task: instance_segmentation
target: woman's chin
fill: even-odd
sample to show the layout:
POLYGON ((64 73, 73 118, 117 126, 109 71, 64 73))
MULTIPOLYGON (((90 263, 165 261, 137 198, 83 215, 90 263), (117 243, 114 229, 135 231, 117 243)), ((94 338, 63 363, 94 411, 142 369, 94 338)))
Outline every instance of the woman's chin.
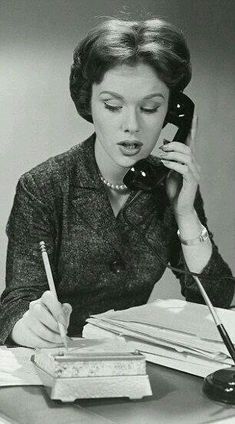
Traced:
POLYGON ((131 156, 125 156, 121 158, 117 161, 116 162, 119 166, 119 167, 127 170, 131 167, 137 162, 140 160, 145 158, 147 156, 139 155, 135 155, 131 156))

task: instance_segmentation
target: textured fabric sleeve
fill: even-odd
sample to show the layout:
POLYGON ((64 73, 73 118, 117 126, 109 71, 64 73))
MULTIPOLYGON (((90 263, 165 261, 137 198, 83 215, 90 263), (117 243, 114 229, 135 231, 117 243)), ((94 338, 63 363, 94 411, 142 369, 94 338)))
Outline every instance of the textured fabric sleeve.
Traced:
POLYGON ((39 246, 41 240, 45 241, 52 266, 54 262, 54 243, 53 212, 45 199, 48 199, 48 187, 41 187, 39 191, 32 175, 29 173, 23 176, 19 181, 17 187, 13 205, 7 225, 8 247, 6 269, 6 287, 1 297, 0 310, 0 343, 3 344, 6 340, 15 324, 23 315, 28 309, 30 301, 38 299, 48 287, 39 246))
MULTIPOLYGON (((204 287, 213 305, 218 307, 227 308, 230 306, 234 292, 234 282, 230 268, 221 256, 217 247, 213 239, 213 235, 209 230, 207 226, 207 219, 204 210, 203 201, 199 190, 198 190, 195 201, 195 208, 201 222, 208 230, 212 244, 212 254, 207 264, 202 271, 200 275, 200 280, 204 287)), ((181 292, 187 301, 198 303, 205 303, 200 293, 196 283, 193 277, 189 275, 183 275, 176 271, 173 271, 180 281, 181 287, 181 292)), ((171 243, 170 264, 175 267, 188 271, 187 265, 186 265, 180 243, 176 233, 177 228, 175 227, 173 236, 171 243)))

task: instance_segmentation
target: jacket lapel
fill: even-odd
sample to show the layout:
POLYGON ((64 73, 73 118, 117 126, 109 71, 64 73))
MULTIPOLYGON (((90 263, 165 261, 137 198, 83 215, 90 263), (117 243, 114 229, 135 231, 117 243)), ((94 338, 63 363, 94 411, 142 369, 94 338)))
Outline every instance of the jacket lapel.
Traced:
POLYGON ((76 170, 74 174, 72 196, 71 202, 76 212, 77 220, 77 224, 82 219, 87 225, 93 229, 97 236, 101 237, 111 244, 117 250, 121 251, 121 239, 116 220, 104 186, 100 179, 99 172, 95 159, 94 150, 95 133, 89 139, 85 141, 81 147, 81 153, 78 158, 78 162, 76 166, 76 170))
MULTIPOLYGON (((111 244, 113 248, 121 253, 123 249, 122 244, 121 235, 118 228, 118 221, 115 217, 106 191, 104 186, 100 179, 99 172, 95 159, 94 149, 95 135, 94 134, 80 146, 80 153, 77 161, 72 183, 73 187, 72 192, 72 203, 75 210, 77 225, 83 220, 89 227, 93 229, 98 236, 103 238, 105 242, 111 244)), ((139 228, 140 233, 146 233, 153 217, 157 226, 155 229, 157 233, 162 230, 162 220, 166 204, 164 201, 165 193, 159 186, 154 193, 142 192, 134 193, 133 191, 128 199, 123 211, 124 220, 129 223, 130 229, 133 229, 133 224, 139 228)))

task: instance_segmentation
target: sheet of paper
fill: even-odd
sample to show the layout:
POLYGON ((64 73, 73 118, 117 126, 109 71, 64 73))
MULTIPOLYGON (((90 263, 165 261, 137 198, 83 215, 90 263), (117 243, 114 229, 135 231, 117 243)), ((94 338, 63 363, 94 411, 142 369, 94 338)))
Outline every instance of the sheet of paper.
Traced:
MULTIPOLYGON (((142 353, 148 353, 161 356, 168 358, 176 359, 182 361, 188 361, 192 363, 201 364, 204 366, 210 367, 212 361, 221 364, 221 363, 227 366, 234 364, 232 360, 224 357, 224 355, 218 356, 217 357, 210 355, 207 356, 194 353, 192 351, 188 351, 178 352, 173 348, 165 346, 154 345, 141 340, 142 339, 137 339, 130 336, 124 336, 131 351, 138 350, 142 353)), ((93 324, 88 324, 87 328, 87 332, 84 330, 84 337, 88 336, 97 337, 99 334, 101 338, 106 336, 106 331, 99 327, 97 327, 93 324)), ((113 338, 111 344, 115 345, 115 340, 119 339, 123 336, 114 336, 114 341, 113 338)))
MULTIPOLYGON (((156 339, 156 342, 167 345, 167 343, 174 344, 176 349, 181 349, 186 348, 199 351, 205 351, 216 354, 220 352, 227 355, 227 350, 225 346, 222 341, 209 341, 204 339, 200 339, 198 336, 171 330, 145 324, 110 319, 103 316, 101 320, 97 318, 96 321, 110 324, 115 327, 121 334, 125 328, 126 329, 131 331, 136 332, 137 336, 147 336, 152 338, 153 343, 156 339)), ((86 321, 91 322, 96 318, 92 318, 86 321)))
POLYGON ((8 418, 8 417, 2 415, 4 414, 0 413, 0 424, 19 424, 15 421, 12 421, 14 420, 8 418))
POLYGON ((144 344, 146 346, 145 350, 153 353, 157 353, 165 351, 167 357, 167 352, 171 352, 172 357, 179 355, 179 358, 185 358, 188 353, 194 357, 195 357, 195 361, 199 360, 200 358, 204 360, 217 361, 221 363, 225 363, 229 365, 233 365, 233 360, 223 353, 217 352, 208 352, 201 349, 191 349, 184 346, 176 345, 174 343, 170 343, 163 340, 146 336, 142 333, 138 333, 127 329, 122 328, 122 332, 120 333, 121 328, 106 322, 92 319, 89 319, 90 324, 98 328, 97 333, 99 333, 99 328, 106 330, 112 331, 115 333, 119 332, 127 341, 135 341, 136 343, 141 342, 143 347, 140 349, 142 352, 144 344))
POLYGON ((6 386, 29 385, 42 385, 41 381, 36 373, 33 363, 31 361, 31 357, 35 350, 21 347, 12 348, 0 347, 0 386, 6 386))
POLYGON ((190 362, 182 361, 175 359, 161 357, 163 356, 154 355, 147 353, 145 356, 147 361, 148 361, 155 364, 165 366, 165 367, 174 369, 204 378, 215 371, 219 370, 217 369, 227 368, 227 365, 216 364, 212 363, 210 367, 204 366, 200 364, 193 364, 190 362))
MULTIPOLYGON (((131 341, 132 345, 143 353, 147 361, 153 363, 171 368, 202 377, 204 377, 215 371, 219 369, 228 367, 228 363, 223 363, 202 358, 201 359, 189 354, 187 355, 176 353, 178 352, 173 353, 166 349, 162 348, 162 350, 157 351, 157 348, 151 352, 148 345, 139 341, 135 342, 131 341)), ((97 327, 92 324, 87 324, 84 328, 83 332, 83 336, 87 338, 92 337, 109 337, 113 339, 120 337, 109 331, 105 329, 97 327)))
POLYGON ((133 353, 133 350, 130 345, 126 342, 124 338, 118 338, 114 341, 110 341, 110 339, 108 338, 103 338, 99 337, 91 340, 87 340, 82 338, 73 338, 72 341, 72 351, 74 352, 78 352, 82 351, 82 353, 96 352, 109 353, 109 352, 114 353, 122 352, 129 353, 133 353), (81 346, 82 343, 82 348, 81 346))
MULTIPOLYGON (((142 306, 135 307, 122 311, 109 311, 105 313, 107 318, 129 322, 136 322, 169 329, 195 335, 206 340, 219 341, 221 340, 220 336, 209 311, 206 305, 197 304, 177 299, 169 299, 165 300, 158 300, 142 306)), ((235 315, 234 311, 216 308, 217 312, 233 342, 235 343, 235 315)), ((101 317, 105 314, 98 314, 94 317, 101 317)))
POLYGON ((148 337, 138 333, 138 339, 132 337, 132 332, 136 337, 136 333, 123 328, 121 328, 105 321, 91 318, 89 323, 84 327, 83 336, 87 338, 108 337, 115 338, 120 337, 120 334, 134 347, 144 354, 147 361, 160 365, 179 370, 184 372, 202 377, 204 377, 219 369, 228 367, 228 366, 233 364, 232 360, 223 354, 216 357, 214 356, 210 357, 205 355, 198 356, 189 352, 183 352, 175 351, 166 345, 154 345, 148 342, 148 337))
POLYGON ((206 367, 211 367, 212 364, 217 365, 219 369, 219 367, 226 366, 228 367, 233 364, 232 360, 228 359, 224 360, 217 360, 210 358, 205 357, 201 355, 196 355, 192 353, 188 352, 177 352, 172 349, 167 348, 159 346, 152 346, 142 342, 138 341, 134 341, 130 340, 131 345, 145 355, 150 354, 160 356, 165 358, 169 358, 185 362, 190 362, 188 363, 202 365, 206 367))

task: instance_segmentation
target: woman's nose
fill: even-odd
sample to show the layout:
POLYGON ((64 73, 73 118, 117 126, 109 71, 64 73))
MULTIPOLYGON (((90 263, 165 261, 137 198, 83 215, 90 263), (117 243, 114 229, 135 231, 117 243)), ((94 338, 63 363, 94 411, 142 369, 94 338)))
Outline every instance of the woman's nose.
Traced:
POLYGON ((123 117, 122 125, 125 132, 134 133, 138 132, 139 130, 139 122, 136 110, 132 110, 128 109, 123 117))

